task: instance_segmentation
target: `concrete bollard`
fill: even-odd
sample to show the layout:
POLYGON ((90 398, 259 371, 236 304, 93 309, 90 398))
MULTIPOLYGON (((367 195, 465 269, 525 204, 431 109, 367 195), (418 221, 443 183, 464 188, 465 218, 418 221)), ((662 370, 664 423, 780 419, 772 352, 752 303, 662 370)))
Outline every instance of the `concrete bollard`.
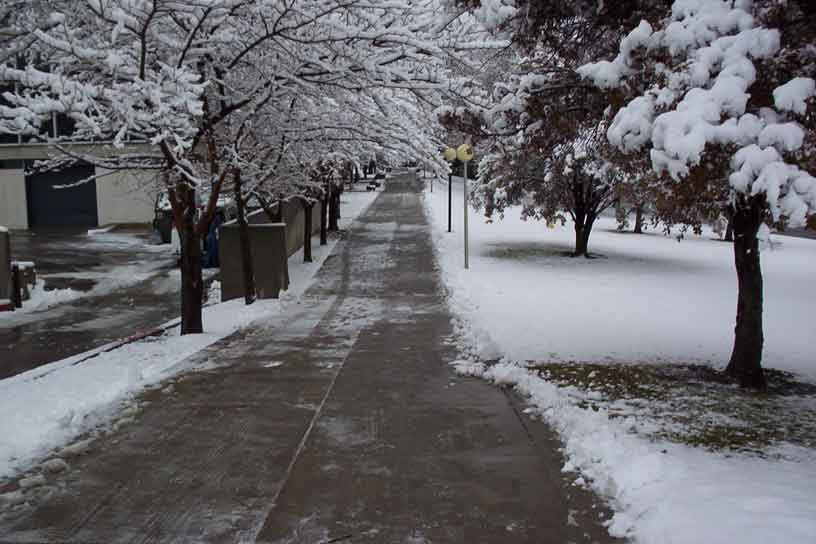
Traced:
POLYGON ((10 301, 12 297, 11 295, 12 287, 11 264, 10 236, 6 228, 0 227, 0 304, 4 301, 10 301))
POLYGON ((12 284, 11 293, 11 301, 14 308, 21 308, 23 300, 22 295, 22 276, 19 268, 16 263, 12 264, 11 271, 12 284))

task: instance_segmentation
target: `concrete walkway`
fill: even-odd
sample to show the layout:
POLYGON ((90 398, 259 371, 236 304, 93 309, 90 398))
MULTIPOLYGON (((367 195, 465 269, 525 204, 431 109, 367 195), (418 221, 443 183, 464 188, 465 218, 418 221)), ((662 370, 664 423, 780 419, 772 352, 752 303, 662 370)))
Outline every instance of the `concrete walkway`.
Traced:
POLYGON ((446 364, 455 358, 450 320, 434 261, 431 238, 422 207, 419 182, 406 176, 393 180, 329 258, 295 314, 273 319, 217 344, 195 356, 212 369, 190 373, 145 394, 135 420, 91 444, 88 453, 72 460, 70 469, 29 494, 30 504, 0 513, 0 542, 137 542, 412 543, 569 543, 610 541, 600 522, 609 515, 591 494, 568 484, 576 476, 562 473, 557 440, 546 426, 521 418, 515 397, 482 381, 455 377, 446 364))

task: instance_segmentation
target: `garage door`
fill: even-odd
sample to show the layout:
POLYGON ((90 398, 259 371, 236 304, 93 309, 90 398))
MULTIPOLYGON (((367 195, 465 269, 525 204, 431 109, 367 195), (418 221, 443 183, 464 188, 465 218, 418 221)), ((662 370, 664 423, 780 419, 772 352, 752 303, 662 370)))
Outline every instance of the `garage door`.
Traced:
POLYGON ((70 184, 94 175, 94 166, 75 166, 61 171, 32 174, 26 176, 26 187, 29 224, 31 228, 42 227, 71 226, 92 227, 97 226, 97 210, 96 183, 93 181, 69 188, 57 189, 53 186, 70 184))

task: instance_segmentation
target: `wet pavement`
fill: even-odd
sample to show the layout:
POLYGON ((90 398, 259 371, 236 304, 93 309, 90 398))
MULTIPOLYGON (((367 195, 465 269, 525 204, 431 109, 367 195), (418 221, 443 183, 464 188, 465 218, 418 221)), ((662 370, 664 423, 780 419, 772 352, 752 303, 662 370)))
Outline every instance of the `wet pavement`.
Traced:
POLYGON ((62 301, 40 310, 0 314, 0 379, 107 344, 112 341, 151 329, 178 315, 180 304, 178 272, 168 246, 154 245, 144 229, 121 230, 89 236, 86 231, 43 231, 15 232, 12 236, 12 253, 15 260, 33 261, 46 290, 61 290, 62 301))
POLYGON ((456 376, 447 364, 457 358, 452 326, 434 259, 430 231, 422 207, 419 183, 412 177, 394 179, 325 262, 314 285, 288 315, 271 317, 196 354, 191 364, 205 369, 177 377, 144 394, 135 415, 131 413, 111 432, 91 442, 83 456, 66 458, 71 468, 26 493, 27 503, 0 512, 0 542, 263 542, 300 544, 357 543, 582 543, 611 541, 601 523, 610 514, 591 493, 571 485, 576 475, 563 472, 556 434, 544 424, 522 417, 520 402, 513 394, 476 379, 456 376))

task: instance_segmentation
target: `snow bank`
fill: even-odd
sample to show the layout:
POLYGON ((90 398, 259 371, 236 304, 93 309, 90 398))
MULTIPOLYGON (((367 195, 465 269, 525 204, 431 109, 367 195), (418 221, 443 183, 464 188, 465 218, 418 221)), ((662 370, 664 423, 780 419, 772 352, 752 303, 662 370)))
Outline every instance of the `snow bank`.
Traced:
POLYGON ((607 525, 611 536, 630 538, 639 543, 705 544, 729 544, 733 542, 764 544, 768 542, 809 543, 816 533, 816 467, 812 462, 772 461, 742 456, 728 457, 681 445, 648 441, 628 433, 628 418, 610 419, 605 409, 595 411, 577 407, 570 397, 571 388, 559 388, 516 364, 500 364, 490 367, 460 361, 454 365, 459 373, 478 376, 496 383, 514 386, 534 407, 526 412, 543 418, 559 431, 568 461, 563 470, 579 472, 592 488, 609 499, 616 513, 607 525))
MULTIPOLYGON (((176 328, 160 336, 129 344, 79 363, 87 354, 82 354, 46 365, 4 380, 0 380, 0 457, 0 478, 7 477, 30 466, 31 462, 95 426, 106 424, 121 407, 146 387, 191 368, 190 356, 255 321, 280 312, 307 289, 316 272, 337 242, 333 240, 326 246, 313 245, 313 263, 302 263, 302 252, 295 253, 289 261, 291 281, 289 292, 283 293, 280 300, 262 300, 246 307, 241 299, 206 307, 203 312, 205 334, 181 336, 176 328)), ((348 225, 371 204, 378 193, 345 193, 342 198, 343 212, 341 228, 348 225)))
POLYGON ((176 365, 191 355, 257 319, 280 310, 280 301, 261 301, 249 307, 244 306, 242 301, 237 300, 206 308, 204 315, 206 334, 180 336, 177 329, 156 339, 133 343, 74 366, 71 361, 82 357, 77 356, 0 381, 0 410, 5 415, 0 420, 0 476, 5 476, 26 465, 30 459, 46 454, 48 450, 64 443, 112 415, 121 402, 131 398, 146 386, 185 369, 176 365))

